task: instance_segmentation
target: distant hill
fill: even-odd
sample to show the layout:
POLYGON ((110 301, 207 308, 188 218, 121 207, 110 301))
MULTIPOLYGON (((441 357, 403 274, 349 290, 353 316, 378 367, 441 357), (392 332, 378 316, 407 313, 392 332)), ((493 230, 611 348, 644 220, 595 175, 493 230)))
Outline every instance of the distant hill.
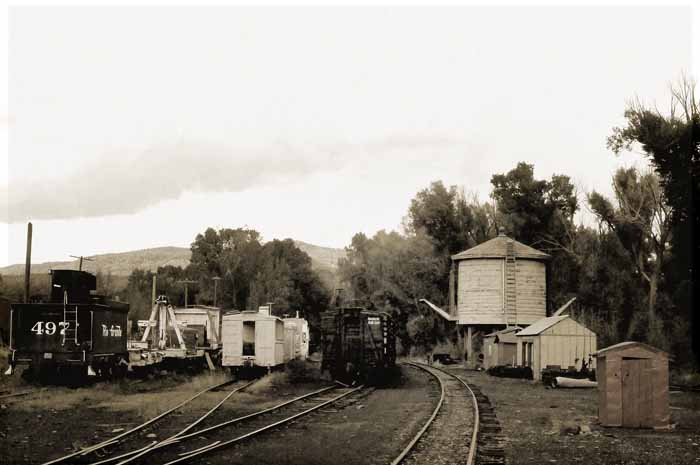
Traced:
MULTIPOLYGON (((127 252, 96 255, 91 257, 94 261, 83 261, 83 271, 110 273, 117 276, 121 275, 127 276, 136 268, 154 271, 160 266, 171 265, 185 267, 190 263, 191 252, 189 248, 175 247, 160 247, 127 252)), ((38 264, 32 264, 32 274, 41 274, 48 273, 50 269, 78 269, 79 259, 71 261, 55 262, 49 262, 38 264)), ((24 273, 24 264, 16 264, 0 269, 0 274, 7 275, 19 275, 24 273)))
POLYGON ((309 255, 315 268, 327 268, 335 271, 338 266, 338 259, 347 257, 344 249, 331 248, 318 246, 300 241, 294 241, 297 247, 309 255))
MULTIPOLYGON (((128 252, 97 255, 92 257, 93 261, 83 261, 83 269, 92 272, 110 273, 116 276, 127 276, 136 268, 154 271, 159 267, 168 265, 185 267, 190 263, 191 252, 189 248, 177 247, 159 247, 128 252)), ((345 257, 345 250, 317 246, 299 241, 295 241, 295 244, 312 258, 312 265, 315 270, 336 272, 338 258, 345 257)), ((32 274, 41 274, 48 273, 50 269, 78 269, 79 262, 77 259, 72 261, 54 262, 49 262, 38 264, 32 264, 32 274)), ((16 264, 0 269, 0 275, 22 275, 24 271, 24 264, 16 264)))

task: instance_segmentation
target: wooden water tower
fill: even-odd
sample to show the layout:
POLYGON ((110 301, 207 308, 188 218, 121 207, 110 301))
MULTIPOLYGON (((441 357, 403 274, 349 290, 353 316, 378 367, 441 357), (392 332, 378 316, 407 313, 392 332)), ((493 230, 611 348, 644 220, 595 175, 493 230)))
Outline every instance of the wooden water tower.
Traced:
MULTIPOLYGON (((497 237, 452 256, 452 270, 450 274, 450 290, 449 309, 450 319, 456 321, 460 328, 460 335, 465 335, 464 345, 466 354, 473 354, 472 337, 477 334, 501 329, 512 326, 527 326, 546 316, 547 308, 547 262, 549 255, 512 239, 501 232, 497 237)), ((469 355, 470 363, 475 358, 469 355)))

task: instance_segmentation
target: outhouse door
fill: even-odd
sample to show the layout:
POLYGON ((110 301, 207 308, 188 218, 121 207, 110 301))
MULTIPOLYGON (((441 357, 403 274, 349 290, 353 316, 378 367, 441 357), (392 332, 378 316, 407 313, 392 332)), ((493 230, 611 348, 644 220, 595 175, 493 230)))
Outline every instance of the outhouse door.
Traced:
POLYGON ((622 363, 622 427, 635 427, 650 426, 651 413, 652 409, 652 380, 648 371, 651 365, 651 360, 645 359, 623 358, 622 363))

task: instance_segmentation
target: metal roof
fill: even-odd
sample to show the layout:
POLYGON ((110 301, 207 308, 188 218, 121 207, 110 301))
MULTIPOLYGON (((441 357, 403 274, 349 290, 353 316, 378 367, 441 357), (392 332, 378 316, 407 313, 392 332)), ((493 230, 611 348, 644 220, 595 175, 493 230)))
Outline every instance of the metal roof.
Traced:
POLYGON ((537 335, 541 333, 552 326, 570 317, 567 315, 561 315, 559 316, 553 316, 541 319, 526 328, 518 333, 517 332, 517 336, 532 336, 537 335))
POLYGON ((518 326, 514 326, 512 327, 492 332, 483 336, 484 338, 488 337, 492 337, 498 335, 506 334, 514 331, 518 331, 523 329, 522 327, 518 326))
POLYGON ((486 258, 506 258, 507 243, 512 240, 514 254, 516 258, 525 258, 539 260, 546 260, 550 258, 549 255, 536 249, 514 240, 502 233, 496 237, 480 244, 472 248, 454 255, 450 258, 456 260, 486 258))

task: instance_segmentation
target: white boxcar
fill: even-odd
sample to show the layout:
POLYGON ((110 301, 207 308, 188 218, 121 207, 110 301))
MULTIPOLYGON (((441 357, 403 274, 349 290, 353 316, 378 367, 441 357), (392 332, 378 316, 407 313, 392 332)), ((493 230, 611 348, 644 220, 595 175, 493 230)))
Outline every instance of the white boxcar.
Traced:
POLYGON ((285 334, 285 356, 286 360, 299 359, 305 360, 308 356, 309 350, 309 328, 307 320, 298 317, 298 314, 296 318, 284 318, 285 334))
POLYGON ((222 321, 222 334, 223 352, 222 366, 235 368, 246 367, 254 367, 273 368, 285 363, 285 351, 284 347, 285 333, 284 323, 282 319, 270 315, 265 311, 246 311, 224 315, 222 321))

